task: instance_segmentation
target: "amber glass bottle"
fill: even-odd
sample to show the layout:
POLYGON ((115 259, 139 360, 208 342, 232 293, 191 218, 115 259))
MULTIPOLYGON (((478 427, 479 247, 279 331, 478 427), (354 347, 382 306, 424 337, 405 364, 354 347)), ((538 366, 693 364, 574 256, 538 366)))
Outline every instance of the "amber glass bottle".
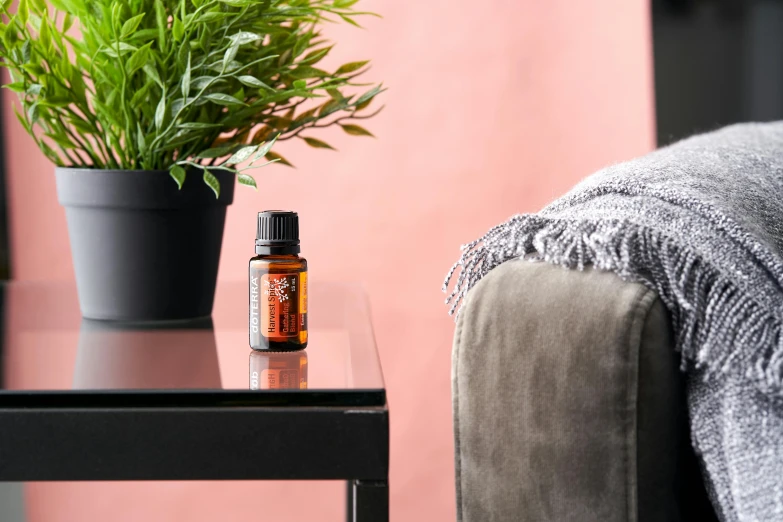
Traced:
POLYGON ((249 260, 249 331, 250 347, 255 350, 280 351, 293 351, 305 349, 308 340, 307 323, 307 261, 300 256, 298 216, 294 211, 265 211, 258 214, 257 231, 255 246, 256 256, 249 260))

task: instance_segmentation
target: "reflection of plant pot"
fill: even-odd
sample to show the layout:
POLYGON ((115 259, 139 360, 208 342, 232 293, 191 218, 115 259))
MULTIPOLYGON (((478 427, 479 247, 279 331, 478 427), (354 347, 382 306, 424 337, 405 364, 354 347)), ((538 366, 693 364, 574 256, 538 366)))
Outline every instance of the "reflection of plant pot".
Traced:
POLYGON ((198 172, 190 172, 180 192, 167 171, 122 171, 56 168, 56 179, 59 202, 65 207, 81 312, 85 318, 128 321, 185 319, 210 316, 212 309, 227 205, 233 201, 235 177, 231 172, 214 171, 221 184, 220 198, 216 199, 211 189, 204 184, 198 172))
POLYGON ((222 388, 215 337, 211 318, 194 321, 179 322, 174 325, 133 325, 83 319, 80 330, 73 385, 74 389, 121 389, 126 388, 143 389, 148 388, 161 389, 170 388, 209 389, 222 388))

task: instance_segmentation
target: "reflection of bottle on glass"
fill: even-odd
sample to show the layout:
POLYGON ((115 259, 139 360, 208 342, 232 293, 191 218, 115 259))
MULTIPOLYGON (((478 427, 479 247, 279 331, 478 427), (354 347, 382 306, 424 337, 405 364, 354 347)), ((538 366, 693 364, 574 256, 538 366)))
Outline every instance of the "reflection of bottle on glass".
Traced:
POLYGON ((306 351, 292 352, 267 352, 251 351, 249 358, 249 386, 251 390, 270 389, 307 389, 307 364, 308 360, 306 351))

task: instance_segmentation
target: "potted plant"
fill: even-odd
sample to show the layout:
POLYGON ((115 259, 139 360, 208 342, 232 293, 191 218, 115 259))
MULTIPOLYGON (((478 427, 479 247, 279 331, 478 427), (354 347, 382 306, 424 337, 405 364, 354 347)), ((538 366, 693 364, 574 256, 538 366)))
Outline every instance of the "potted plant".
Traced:
POLYGON ((275 141, 300 138, 312 147, 331 148, 310 131, 335 124, 351 135, 371 135, 355 122, 375 114, 367 107, 383 88, 374 85, 351 95, 345 91, 367 67, 367 61, 351 62, 331 71, 317 67, 333 47, 319 35, 323 22, 342 21, 356 25, 356 0, 48 0, 19 0, 16 13, 9 13, 10 0, 2 0, 3 21, 0 25, 0 57, 12 80, 6 87, 20 94, 22 111, 16 111, 19 121, 55 166, 58 198, 65 207, 81 309, 85 318, 121 320, 164 320, 193 318, 211 314, 226 208, 232 202, 235 181, 256 188, 256 181, 245 170, 273 162, 290 163, 270 149, 275 141))

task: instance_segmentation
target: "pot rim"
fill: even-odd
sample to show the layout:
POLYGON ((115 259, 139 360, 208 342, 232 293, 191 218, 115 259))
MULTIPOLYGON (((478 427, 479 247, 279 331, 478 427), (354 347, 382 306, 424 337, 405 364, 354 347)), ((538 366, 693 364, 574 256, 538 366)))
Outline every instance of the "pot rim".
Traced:
MULTIPOLYGON (((107 172, 126 173, 163 173, 168 174, 169 170, 165 169, 107 169, 87 167, 59 166, 55 166, 55 170, 60 170, 72 172, 80 171, 84 173, 103 173, 107 172)), ((214 167, 207 166, 206 169, 213 173, 222 172, 232 175, 234 174, 222 169, 217 169, 214 167)), ((203 169, 190 166, 184 167, 187 172, 195 170, 200 171, 203 169)))
POLYGON ((209 170, 220 182, 220 196, 216 198, 214 192, 203 181, 197 169, 188 170, 181 191, 166 170, 142 170, 98 169, 78 167, 55 167, 55 176, 58 199, 61 205, 68 207, 89 207, 109 209, 158 210, 171 210, 191 208, 224 207, 232 203, 236 181, 236 174, 223 170, 209 170))

